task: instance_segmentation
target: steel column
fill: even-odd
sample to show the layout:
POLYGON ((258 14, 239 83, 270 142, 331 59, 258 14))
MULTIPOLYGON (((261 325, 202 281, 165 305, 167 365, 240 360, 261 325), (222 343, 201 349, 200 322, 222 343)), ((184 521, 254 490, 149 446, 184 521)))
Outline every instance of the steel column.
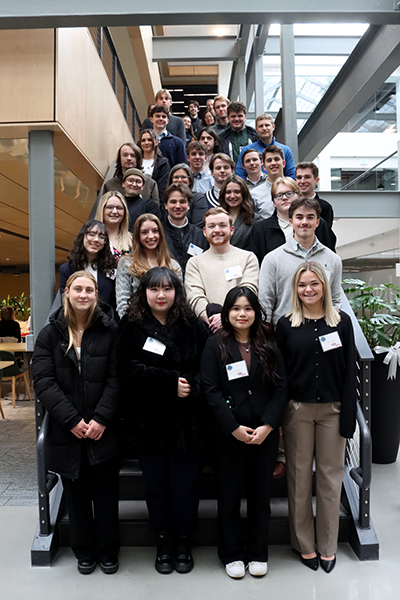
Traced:
POLYGON ((281 49, 281 76, 282 98, 283 136, 283 142, 291 148, 295 163, 298 159, 297 124, 296 89, 295 70, 294 36, 293 25, 281 25, 280 45, 281 49))

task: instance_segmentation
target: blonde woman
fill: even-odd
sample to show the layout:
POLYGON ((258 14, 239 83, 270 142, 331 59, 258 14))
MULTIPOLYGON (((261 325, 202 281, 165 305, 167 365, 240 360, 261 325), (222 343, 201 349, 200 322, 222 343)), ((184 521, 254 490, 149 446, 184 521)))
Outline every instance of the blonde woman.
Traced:
POLYGON ((121 258, 118 264, 116 276, 116 298, 118 315, 122 318, 128 307, 128 302, 133 292, 135 292, 143 275, 150 269, 157 266, 164 267, 174 270, 179 277, 182 278, 182 273, 178 262, 171 258, 167 246, 163 229, 160 221, 157 216, 151 213, 145 213, 136 220, 133 232, 133 240, 132 253, 121 258))
POLYGON ((351 438, 355 430, 356 407, 356 381, 354 337, 350 317, 345 313, 334 308, 327 276, 322 265, 314 261, 306 261, 298 266, 292 279, 292 310, 278 321, 276 332, 278 342, 286 364, 289 403, 284 415, 283 426, 286 452, 291 544, 300 554, 302 563, 314 571, 320 566, 328 574, 335 567, 339 521, 339 510, 346 438, 351 438), (312 504, 312 475, 314 458, 316 470, 316 525, 315 529, 312 504))
POLYGON ((37 338, 32 364, 35 391, 50 416, 49 434, 46 440, 45 455, 47 468, 61 476, 69 514, 72 549, 78 561, 78 571, 84 575, 95 571, 97 560, 103 573, 112 574, 118 570, 119 537, 118 529, 118 437, 116 422, 119 389, 116 371, 116 347, 118 328, 113 319, 110 306, 105 313, 97 306, 98 294, 96 279, 87 271, 76 271, 67 280, 63 297, 63 305, 50 318, 50 322, 42 329, 37 338))
POLYGON ((125 199, 121 193, 111 191, 105 193, 100 200, 95 215, 95 219, 104 223, 107 229, 111 250, 117 260, 123 255, 131 251, 132 243, 132 235, 129 231, 129 214, 125 199))

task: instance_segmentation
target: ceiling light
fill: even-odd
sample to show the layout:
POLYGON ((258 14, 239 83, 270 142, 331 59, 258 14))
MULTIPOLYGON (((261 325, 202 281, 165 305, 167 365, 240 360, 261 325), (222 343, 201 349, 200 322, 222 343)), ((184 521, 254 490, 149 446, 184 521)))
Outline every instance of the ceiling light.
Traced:
POLYGON ((228 33, 226 28, 222 27, 218 27, 213 31, 214 35, 218 37, 222 37, 226 35, 228 33))

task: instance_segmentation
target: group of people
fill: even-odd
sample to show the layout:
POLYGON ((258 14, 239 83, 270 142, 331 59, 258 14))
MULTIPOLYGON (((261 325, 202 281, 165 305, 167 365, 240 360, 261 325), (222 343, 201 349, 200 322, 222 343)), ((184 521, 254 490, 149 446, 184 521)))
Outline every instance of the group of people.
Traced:
POLYGON ((341 309, 341 261, 335 253, 331 206, 314 194, 319 172, 313 163, 290 164, 290 150, 273 139, 273 121, 266 114, 257 119, 256 132, 245 126, 241 107, 220 97, 213 99, 217 122, 188 144, 188 156, 165 168, 169 155, 180 147, 169 127, 161 136, 157 124, 170 123, 178 133, 180 125, 169 111, 169 94, 163 90, 140 137, 139 146, 124 144, 118 153, 116 173, 90 219, 79 231, 67 262, 59 268, 62 305, 38 336, 33 359, 34 388, 52 421, 46 443, 47 468, 61 475, 69 511, 72 547, 82 574, 92 573, 98 561, 103 572, 110 574, 118 571, 118 471, 122 454, 137 452, 145 481, 150 528, 155 532, 157 548, 155 566, 158 573, 187 573, 194 567, 190 540, 196 529, 199 494, 198 483, 200 450, 210 444, 218 491, 219 556, 230 578, 243 578, 246 566, 253 577, 267 573, 270 500, 273 477, 287 473, 291 543, 307 567, 331 572, 335 566, 345 439, 354 435, 356 407, 355 351, 351 320, 341 309), (199 177, 210 137, 219 150, 209 158, 207 177, 199 177), (243 483, 247 500, 247 537, 242 534, 240 506, 243 483), (312 478, 315 458, 317 507, 315 531, 312 504, 312 478), (197 187, 209 177, 213 180, 209 191, 197 187), (239 159, 247 175, 236 173, 239 159), (166 187, 157 186, 156 172, 166 187))

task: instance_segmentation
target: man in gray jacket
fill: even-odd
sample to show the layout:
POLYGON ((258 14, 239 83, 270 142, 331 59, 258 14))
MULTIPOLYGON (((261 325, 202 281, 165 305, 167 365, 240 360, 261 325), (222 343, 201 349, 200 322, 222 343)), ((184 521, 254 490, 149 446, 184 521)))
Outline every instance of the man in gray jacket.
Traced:
POLYGON ((266 255, 261 266, 259 282, 259 298, 267 313, 268 320, 276 324, 279 318, 291 310, 291 283, 294 272, 298 265, 307 260, 312 260, 322 264, 327 274, 331 289, 333 303, 336 308, 341 308, 341 289, 342 267, 341 259, 335 253, 319 242, 315 235, 315 230, 318 226, 321 209, 317 199, 298 198, 292 202, 289 211, 289 221, 293 229, 293 237, 289 239, 287 243, 266 255))

